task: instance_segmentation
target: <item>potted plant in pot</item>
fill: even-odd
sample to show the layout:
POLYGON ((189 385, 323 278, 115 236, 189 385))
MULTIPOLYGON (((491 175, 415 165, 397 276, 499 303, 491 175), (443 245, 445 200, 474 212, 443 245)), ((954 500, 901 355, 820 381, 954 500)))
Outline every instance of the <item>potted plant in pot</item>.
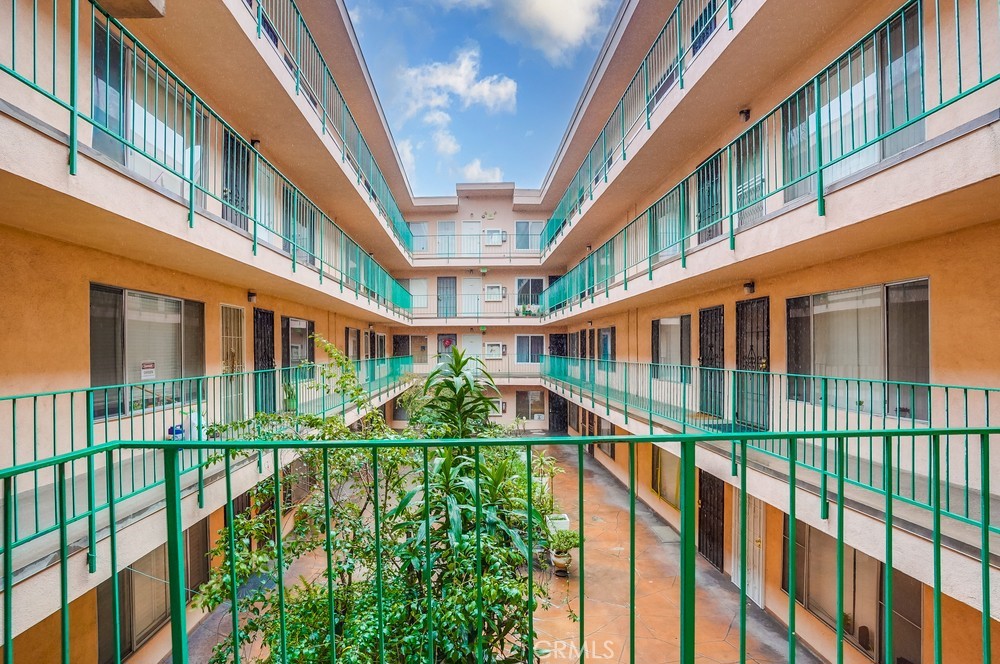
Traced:
POLYGON ((578 531, 574 530, 558 530, 553 532, 549 542, 550 554, 550 559, 556 570, 555 575, 562 577, 566 577, 569 573, 569 567, 572 562, 572 557, 569 551, 579 546, 581 542, 581 538, 578 531))

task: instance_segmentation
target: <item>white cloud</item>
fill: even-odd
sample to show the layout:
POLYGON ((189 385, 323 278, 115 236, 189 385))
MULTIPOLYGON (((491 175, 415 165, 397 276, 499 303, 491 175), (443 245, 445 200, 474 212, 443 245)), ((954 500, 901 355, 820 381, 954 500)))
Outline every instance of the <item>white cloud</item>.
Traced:
POLYGON ((412 178, 416 171, 416 163, 413 144, 410 138, 399 140, 396 144, 397 150, 404 170, 408 178, 412 178))
POLYGON ((499 167, 483 167, 481 160, 478 157, 462 167, 461 174, 464 182, 474 183, 475 182, 502 182, 503 172, 499 167))
POLYGON ((425 124, 440 127, 447 127, 451 121, 451 116, 447 113, 441 110, 432 110, 424 115, 423 120, 425 124))
POLYGON ((452 156, 456 154, 460 151, 461 147, 455 136, 451 132, 444 128, 440 128, 434 132, 433 137, 435 148, 439 155, 448 156, 452 156))
POLYGON ((474 105, 481 106, 490 112, 513 112, 516 106, 517 83, 507 76, 498 74, 480 77, 480 64, 481 56, 479 46, 474 44, 458 50, 452 62, 437 62, 401 70, 400 80, 403 96, 407 101, 405 117, 410 118, 421 112, 447 109, 456 100, 464 110, 474 105))
POLYGON ((499 24, 506 26, 505 36, 514 41, 521 41, 538 50, 553 64, 564 64, 576 50, 598 36, 603 28, 601 17, 610 0, 497 0, 498 10, 504 18, 499 24))
POLYGON ((436 0, 438 4, 447 10, 458 9, 488 9, 496 14, 493 21, 509 41, 523 43, 539 51, 554 65, 565 64, 576 50, 603 32, 602 16, 605 9, 611 4, 611 0, 436 0))

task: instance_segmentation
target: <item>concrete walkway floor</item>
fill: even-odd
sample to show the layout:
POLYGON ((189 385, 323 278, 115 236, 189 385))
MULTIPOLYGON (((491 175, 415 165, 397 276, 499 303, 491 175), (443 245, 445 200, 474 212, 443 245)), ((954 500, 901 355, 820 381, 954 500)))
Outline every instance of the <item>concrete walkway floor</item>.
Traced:
MULTIPOLYGON (((628 490, 589 454, 584 457, 584 508, 585 566, 582 570, 585 596, 581 612, 579 593, 580 580, 579 551, 575 551, 570 578, 557 578, 548 570, 536 571, 536 580, 549 585, 551 608, 535 612, 536 646, 551 649, 544 662, 579 662, 580 624, 568 615, 582 616, 588 662, 665 664, 679 661, 680 609, 679 536, 639 500, 636 505, 636 549, 635 658, 630 657, 630 522, 628 490)), ((699 555, 696 562, 696 663, 739 663, 739 588, 699 555)), ((747 611, 747 661, 762 664, 787 661, 787 629, 750 602, 747 611)), ((559 510, 570 515, 572 528, 579 528, 577 448, 552 446, 547 452, 558 459, 565 472, 555 476, 554 491, 559 510)), ((797 653, 797 662, 812 663, 820 661, 800 647, 797 653)))

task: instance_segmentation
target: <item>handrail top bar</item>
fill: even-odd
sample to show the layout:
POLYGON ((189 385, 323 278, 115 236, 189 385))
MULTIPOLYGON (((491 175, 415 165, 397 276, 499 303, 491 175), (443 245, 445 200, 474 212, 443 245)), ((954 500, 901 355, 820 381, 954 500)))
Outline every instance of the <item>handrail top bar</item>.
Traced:
MULTIPOLYGON (((146 386, 159 386, 171 384, 192 383, 209 379, 239 376, 246 376, 269 373, 277 373, 319 367, 332 366, 333 362, 313 362, 305 361, 299 364, 287 367, 277 367, 269 369, 256 369, 231 373, 209 374, 188 377, 136 382, 111 385, 93 386, 54 391, 0 396, 0 403, 7 401, 48 397, 90 392, 97 393, 146 386)), ((385 363, 412 360, 412 355, 403 355, 380 358, 368 358, 349 361, 355 364, 372 363, 380 362, 385 363)))
POLYGON ((386 439, 361 441, 357 440, 283 440, 255 441, 251 440, 119 441, 115 443, 123 449, 249 449, 256 450, 307 449, 336 449, 357 447, 367 449, 408 447, 412 448, 437 447, 517 447, 551 445, 568 445, 600 443, 617 443, 636 444, 670 442, 685 443, 812 438, 834 439, 838 438, 867 437, 938 437, 951 435, 970 436, 983 436, 1000 435, 1000 427, 939 427, 922 429, 864 429, 829 431, 749 432, 734 433, 616 435, 604 436, 572 436, 446 439, 386 439))
POLYGON ((838 438, 869 437, 893 438, 898 437, 986 436, 1000 435, 1000 427, 972 428, 965 427, 939 428, 921 429, 764 432, 632 435, 612 436, 576 436, 505 438, 436 439, 334 440, 324 441, 308 440, 255 441, 251 440, 115 441, 99 444, 51 457, 0 469, 0 480, 5 480, 22 474, 56 466, 98 454, 126 449, 181 450, 272 450, 295 449, 342 449, 357 448, 368 449, 399 448, 468 447, 534 447, 546 445, 568 445, 610 443, 626 444, 663 443, 695 444, 701 442, 733 442, 745 440, 787 440, 807 438, 834 439, 838 438))

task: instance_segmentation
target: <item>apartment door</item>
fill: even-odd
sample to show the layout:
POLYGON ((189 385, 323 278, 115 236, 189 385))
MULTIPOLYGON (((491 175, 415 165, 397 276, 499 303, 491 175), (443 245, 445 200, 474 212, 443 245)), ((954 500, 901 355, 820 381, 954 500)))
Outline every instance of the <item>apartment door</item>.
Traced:
POLYGON ((221 325, 222 331, 221 346, 223 377, 221 382, 222 396, 222 418, 225 423, 239 422, 246 419, 244 382, 245 378, 245 313, 243 308, 226 305, 221 306, 221 325))
POLYGON ((722 231, 721 217, 722 213, 721 157, 717 154, 701 165, 696 173, 697 193, 697 204, 696 215, 699 245, 721 235, 722 231))
POLYGON ((254 382, 255 404, 257 412, 272 413, 276 411, 275 343, 274 312, 267 310, 254 308, 254 382))
POLYGON ((725 413, 724 349, 724 306, 717 306, 699 311, 699 405, 700 412, 719 418, 725 413))
POLYGON ((461 338, 461 347, 465 352, 468 355, 481 358, 483 354, 483 339, 481 334, 463 334, 461 338))
POLYGON ((456 334, 438 334, 438 345, 437 352, 439 356, 445 354, 451 354, 452 348, 456 346, 458 340, 456 334))
POLYGON ((568 403, 565 398, 555 393, 550 391, 548 395, 549 413, 549 431, 553 433, 564 434, 568 431, 568 403))
POLYGON ((732 581, 735 585, 740 586, 744 566, 739 545, 741 536, 746 538, 746 559, 745 563, 747 591, 748 598, 763 609, 764 591, 764 507, 762 501, 751 496, 747 496, 747 518, 745 527, 741 524, 740 503, 741 491, 734 489, 733 526, 732 536, 733 548, 731 558, 732 581))
POLYGON ((548 352, 550 356, 564 357, 567 356, 568 338, 568 334, 550 334, 548 352))
POLYGON ((464 315, 475 317, 482 313, 482 278, 478 277, 467 277, 462 279, 461 311, 464 315))
POLYGON ((456 316, 457 310, 457 277, 437 277, 437 316, 443 318, 451 318, 456 316))
POLYGON ((247 214, 249 210, 250 150, 237 136, 226 130, 223 137, 223 186, 222 199, 223 203, 222 216, 229 223, 243 230, 249 230, 249 221, 247 214))
POLYGON ((455 254, 455 222, 451 221, 442 221, 437 223, 437 252, 440 256, 449 257, 455 254))
POLYGON ((699 471, 699 486, 698 551, 713 565, 720 570, 723 570, 724 548, 724 503, 725 485, 722 480, 704 471, 699 471))
POLYGON ((464 256, 480 256, 481 228, 481 221, 462 221, 461 251, 464 256))
POLYGON ((770 394, 769 355, 769 298, 765 297, 736 303, 737 321, 737 374, 735 378, 736 400, 736 424, 740 429, 765 430, 769 428, 770 394))

